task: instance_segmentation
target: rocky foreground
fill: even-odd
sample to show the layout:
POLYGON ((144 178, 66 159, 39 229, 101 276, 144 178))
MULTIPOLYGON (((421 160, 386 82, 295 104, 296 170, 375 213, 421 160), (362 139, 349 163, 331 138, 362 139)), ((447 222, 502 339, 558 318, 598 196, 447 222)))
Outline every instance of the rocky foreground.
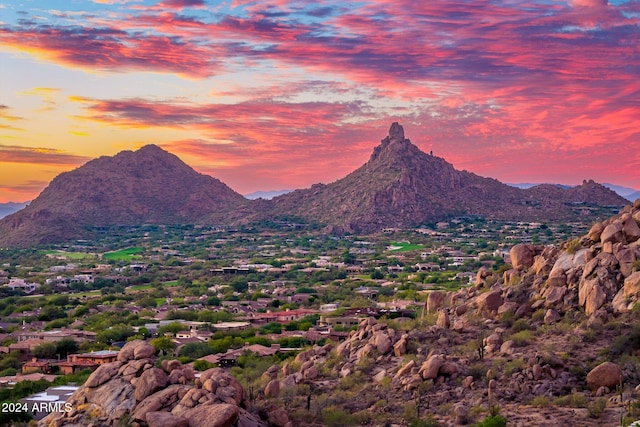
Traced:
POLYGON ((278 407, 262 413, 264 420, 252 412, 243 387, 236 379, 220 368, 216 368, 205 371, 197 379, 192 368, 184 367, 178 360, 163 360, 160 368, 155 366, 155 348, 143 341, 137 340, 126 344, 119 353, 117 361, 100 366, 68 400, 72 408, 70 412, 52 413, 37 425, 51 427, 121 426, 156 427, 217 427, 240 426, 244 427, 291 426, 286 412, 278 407))
MULTIPOLYGON (((594 225, 586 236, 567 242, 561 247, 548 247, 520 244, 511 249, 512 268, 501 273, 483 268, 478 273, 476 286, 449 293, 437 291, 429 293, 424 320, 405 324, 389 321, 363 320, 356 331, 332 350, 317 347, 299 354, 294 363, 274 372, 265 389, 267 396, 274 396, 296 385, 311 384, 316 402, 315 413, 319 415, 337 407, 350 416, 350 425, 408 425, 411 420, 428 415, 440 425, 465 425, 480 421, 496 411, 506 417, 510 426, 591 426, 618 425, 640 419, 640 394, 636 388, 640 383, 640 328, 637 324, 637 305, 640 290, 640 200, 614 217, 594 225)), ((323 425, 327 418, 309 418, 296 420, 301 425, 323 425)))

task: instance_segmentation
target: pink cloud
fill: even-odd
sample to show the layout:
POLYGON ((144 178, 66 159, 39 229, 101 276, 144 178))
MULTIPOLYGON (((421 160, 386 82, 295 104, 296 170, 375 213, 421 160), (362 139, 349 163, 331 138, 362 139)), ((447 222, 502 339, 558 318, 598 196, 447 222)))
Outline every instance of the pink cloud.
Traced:
POLYGON ((73 166, 79 165, 89 160, 88 158, 71 154, 57 149, 51 148, 29 147, 5 145, 0 145, 0 162, 15 163, 25 163, 49 165, 64 166, 72 165, 73 166))

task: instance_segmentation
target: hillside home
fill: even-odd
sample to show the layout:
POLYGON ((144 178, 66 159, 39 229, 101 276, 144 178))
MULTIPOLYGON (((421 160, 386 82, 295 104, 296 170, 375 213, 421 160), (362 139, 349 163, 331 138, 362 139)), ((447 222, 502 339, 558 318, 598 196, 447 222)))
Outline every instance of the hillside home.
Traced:
POLYGON ((19 290, 27 294, 31 294, 32 293, 41 286, 39 283, 30 282, 26 282, 26 280, 21 278, 11 278, 8 284, 3 285, 3 287, 6 287, 13 291, 19 290))

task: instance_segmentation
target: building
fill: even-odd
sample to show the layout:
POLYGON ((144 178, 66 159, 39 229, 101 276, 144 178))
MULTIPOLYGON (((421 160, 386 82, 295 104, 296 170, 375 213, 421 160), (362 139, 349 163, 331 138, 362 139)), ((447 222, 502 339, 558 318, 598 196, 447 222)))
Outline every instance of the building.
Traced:
POLYGON ((25 279, 17 278, 11 278, 8 284, 3 285, 13 291, 19 290, 27 294, 33 293, 37 289, 41 286, 39 283, 30 282, 26 282, 25 279))
POLYGON ((88 353, 78 354, 72 354, 67 357, 67 361, 59 362, 58 365, 62 374, 66 375, 81 371, 85 369, 89 369, 93 370, 103 364, 117 361, 118 351, 108 350, 102 350, 88 353))

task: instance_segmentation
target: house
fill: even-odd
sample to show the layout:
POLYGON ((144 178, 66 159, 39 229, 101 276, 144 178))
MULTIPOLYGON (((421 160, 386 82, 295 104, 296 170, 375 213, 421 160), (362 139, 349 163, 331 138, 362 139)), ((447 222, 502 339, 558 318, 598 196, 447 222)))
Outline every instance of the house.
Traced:
POLYGON ((364 286, 357 288, 354 290, 354 294, 355 293, 369 299, 375 300, 378 296, 378 290, 369 288, 364 286))
POLYGON ((354 326, 357 326, 362 318, 353 316, 340 316, 336 317, 328 316, 321 316, 317 323, 318 328, 334 328, 337 326, 343 327, 348 329, 354 326))
POLYGON ((11 278, 8 284, 2 285, 8 288, 12 291, 19 290, 27 294, 31 294, 32 293, 41 286, 39 283, 30 282, 26 282, 25 279, 17 278, 11 278))
POLYGON ((320 311, 323 312, 330 312, 334 311, 338 309, 339 305, 338 303, 330 303, 326 304, 322 304, 320 307, 320 311))
POLYGON ((436 263, 430 262, 426 263, 415 263, 414 267, 416 271, 440 271, 440 265, 436 263))
POLYGON ((48 361, 40 361, 34 357, 30 361, 23 363, 21 370, 22 374, 40 373, 47 374, 51 374, 51 363, 48 361))
POLYGON ((217 331, 239 331, 247 329, 252 325, 248 322, 220 322, 212 325, 212 327, 217 331))
POLYGON ((65 339, 72 339, 79 343, 87 341, 90 342, 95 342, 97 334, 95 332, 82 330, 62 328, 62 329, 47 331, 27 331, 17 334, 18 343, 30 340, 42 340, 48 342, 56 342, 65 339))
POLYGON ((66 361, 60 362, 57 364, 64 375, 66 375, 81 371, 85 369, 89 369, 93 370, 103 364, 117 361, 118 351, 108 350, 101 350, 103 351, 98 351, 86 353, 68 355, 66 361))

